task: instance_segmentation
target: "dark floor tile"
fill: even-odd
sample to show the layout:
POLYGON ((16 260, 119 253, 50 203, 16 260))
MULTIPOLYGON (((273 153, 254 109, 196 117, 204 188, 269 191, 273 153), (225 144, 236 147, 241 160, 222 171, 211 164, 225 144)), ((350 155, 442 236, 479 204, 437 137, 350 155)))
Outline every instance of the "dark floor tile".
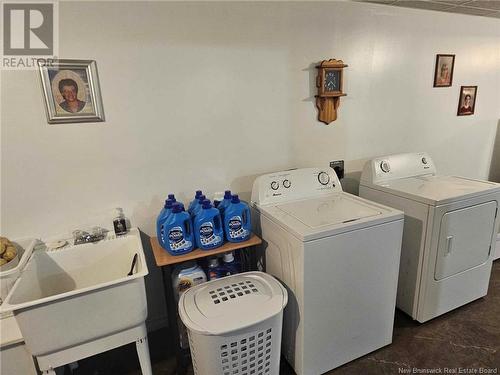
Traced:
MULTIPOLYGON (((422 369, 445 368, 497 368, 497 374, 500 372, 500 312, 500 260, 494 263, 488 296, 420 325, 400 311, 396 311, 393 343, 372 353, 353 361, 327 373, 329 375, 401 375, 405 369, 411 374, 414 368, 422 369)), ((81 361, 80 367, 74 375, 141 375, 134 345, 128 345, 81 361)), ((149 341, 154 375, 174 375, 175 362, 171 356, 172 348, 168 347, 168 330, 161 330, 149 334, 149 341)), ((294 375, 293 369, 282 360, 280 375, 294 375)), ((193 375, 191 367, 186 375, 193 375)))

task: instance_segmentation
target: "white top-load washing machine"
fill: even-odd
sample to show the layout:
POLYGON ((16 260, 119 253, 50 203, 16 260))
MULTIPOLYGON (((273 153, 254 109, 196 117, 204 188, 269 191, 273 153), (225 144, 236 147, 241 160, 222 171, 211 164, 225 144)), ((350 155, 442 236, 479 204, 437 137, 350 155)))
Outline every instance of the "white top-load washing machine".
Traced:
POLYGON ((379 157, 367 162, 362 173, 360 187, 360 196, 405 211, 405 219, 397 300, 397 306, 419 322, 424 322, 483 296, 487 293, 498 226, 498 208, 500 200, 500 184, 459 177, 437 175, 435 165, 427 153, 410 153, 379 157))
POLYGON ((343 192, 339 181, 333 169, 307 168, 268 174, 258 177, 254 183, 252 194, 252 204, 257 233, 261 234, 264 242, 266 271, 281 280, 287 287, 289 294, 289 302, 285 310, 282 349, 283 353, 298 375, 313 375, 321 374, 388 344, 392 342, 393 324, 403 222, 403 212, 343 192))

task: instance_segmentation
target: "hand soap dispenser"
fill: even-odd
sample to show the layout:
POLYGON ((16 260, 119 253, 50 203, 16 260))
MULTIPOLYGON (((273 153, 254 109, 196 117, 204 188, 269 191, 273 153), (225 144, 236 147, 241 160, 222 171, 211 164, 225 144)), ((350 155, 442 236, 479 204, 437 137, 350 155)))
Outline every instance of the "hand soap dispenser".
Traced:
POLYGON ((126 220, 122 208, 116 208, 115 218, 114 218, 113 222, 115 234, 118 236, 121 235, 126 234, 127 232, 126 220))

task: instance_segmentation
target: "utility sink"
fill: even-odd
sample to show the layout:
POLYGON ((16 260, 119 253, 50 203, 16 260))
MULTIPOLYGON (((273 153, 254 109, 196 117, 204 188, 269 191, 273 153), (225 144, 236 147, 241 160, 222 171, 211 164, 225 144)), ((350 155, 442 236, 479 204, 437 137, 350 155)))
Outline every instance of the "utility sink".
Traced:
POLYGON ((147 306, 144 282, 144 277, 148 272, 139 231, 132 228, 129 233, 120 237, 109 235, 107 239, 98 242, 65 247, 61 249, 48 251, 40 250, 34 252, 26 267, 0 307, 2 312, 13 311, 28 348, 34 356, 43 356, 97 340, 102 340, 108 337, 116 337, 117 333, 143 325, 147 316, 147 306), (132 275, 128 276, 135 253, 137 258, 132 275))

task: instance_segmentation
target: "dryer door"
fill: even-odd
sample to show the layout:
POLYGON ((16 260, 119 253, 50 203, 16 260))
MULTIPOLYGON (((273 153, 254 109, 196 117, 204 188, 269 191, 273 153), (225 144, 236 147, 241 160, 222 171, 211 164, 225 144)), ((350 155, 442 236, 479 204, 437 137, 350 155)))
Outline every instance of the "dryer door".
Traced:
POLYGON ((492 201, 447 212, 442 215, 439 232, 439 238, 434 280, 440 280, 446 278, 481 264, 487 261, 490 255, 492 239, 494 228, 497 205, 497 201, 492 201))

